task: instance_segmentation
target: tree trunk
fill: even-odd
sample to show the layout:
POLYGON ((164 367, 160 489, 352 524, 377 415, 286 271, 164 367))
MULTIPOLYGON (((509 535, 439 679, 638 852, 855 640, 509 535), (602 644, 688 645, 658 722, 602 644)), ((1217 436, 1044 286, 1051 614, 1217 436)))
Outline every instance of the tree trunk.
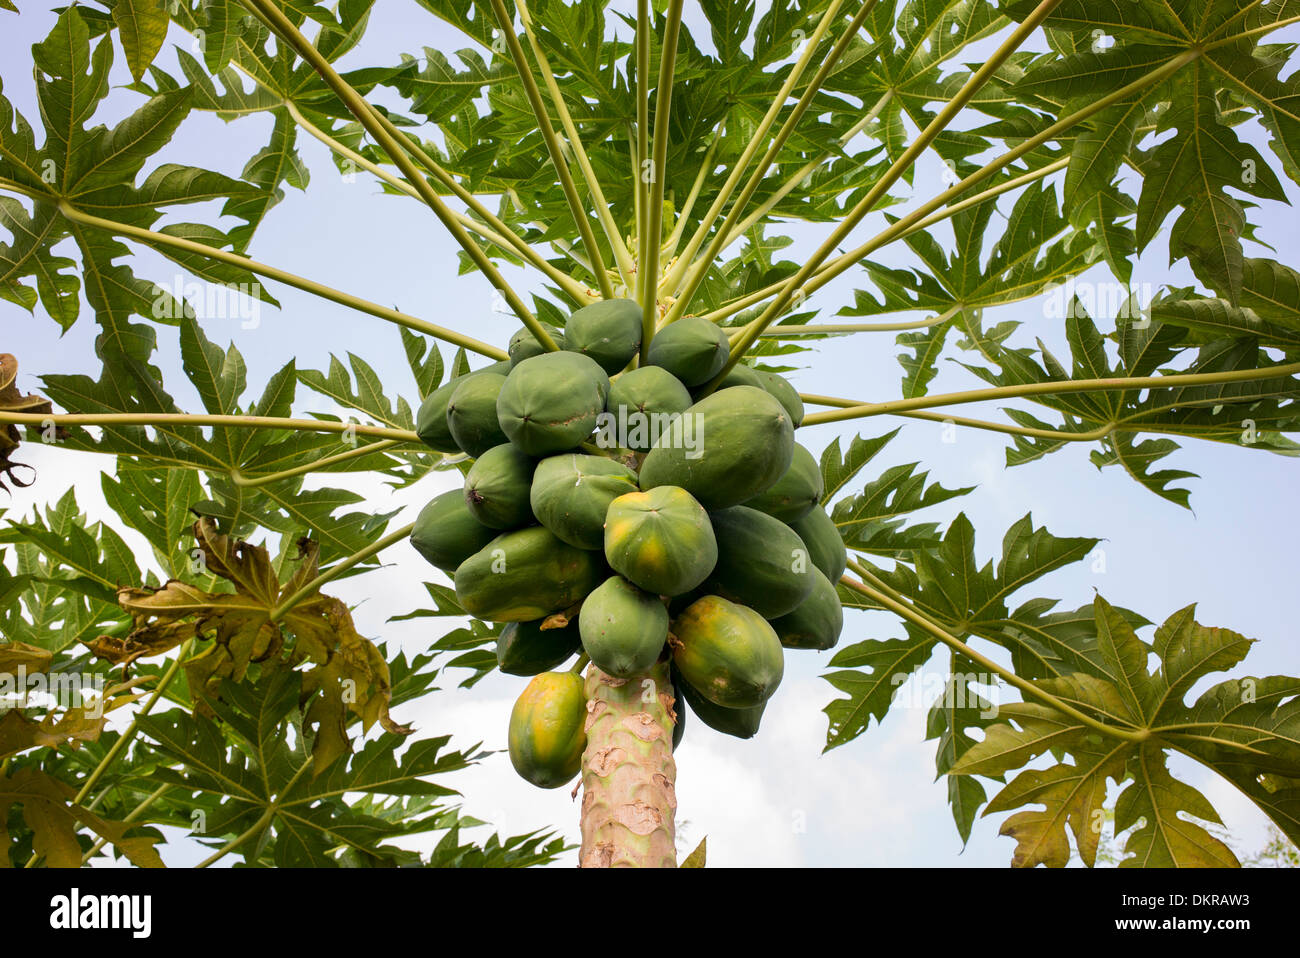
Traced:
POLYGON ((612 677, 591 665, 585 680, 588 714, 586 721, 587 745, 583 757, 580 867, 676 867, 675 830, 675 764, 672 751, 672 734, 676 715, 668 662, 660 662, 645 674, 626 679, 612 677))

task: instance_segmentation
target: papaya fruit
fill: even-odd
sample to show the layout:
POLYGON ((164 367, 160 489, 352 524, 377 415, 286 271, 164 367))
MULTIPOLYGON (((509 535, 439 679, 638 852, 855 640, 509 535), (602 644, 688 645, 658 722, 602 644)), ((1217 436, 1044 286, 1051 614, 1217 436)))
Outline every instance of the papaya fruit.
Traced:
POLYGON ((791 612, 808 597, 816 583, 814 576, 816 569, 806 545, 788 525, 773 517, 746 506, 737 506, 711 513, 710 517, 718 547, 718 560, 704 587, 706 591, 749 606, 765 618, 771 619, 791 612))
POLYGON ((537 465, 527 497, 531 504, 531 512, 539 521, 562 541, 582 549, 597 550, 603 548, 605 519, 610 503, 623 494, 637 490, 636 474, 626 465, 601 456, 563 454, 544 459, 537 465))
POLYGON ((789 415, 793 426, 797 427, 802 424, 805 412, 803 403, 796 389, 783 377, 778 374, 759 370, 756 373, 761 382, 764 389, 781 403, 789 415))
POLYGON ((820 503, 824 490, 824 482, 819 463, 805 447, 796 442, 790 466, 777 482, 759 495, 745 502, 744 504, 788 523, 805 515, 820 503))
POLYGON ((419 513, 410 536, 410 543, 422 557, 444 572, 452 572, 467 558, 477 552, 499 535, 499 531, 483 525, 469 512, 462 489, 453 489, 434 498, 419 513))
POLYGON ((660 486, 646 492, 633 492, 615 499, 610 505, 605 521, 604 554, 609 566, 632 583, 653 594, 670 596, 689 591, 707 579, 718 558, 717 544, 707 513, 689 493, 678 487, 660 486))
POLYGON ((483 525, 502 530, 517 528, 532 522, 533 517, 529 502, 530 489, 537 462, 509 443, 503 443, 484 452, 469 469, 464 484, 464 497, 470 513, 483 525))
POLYGON ((758 371, 749 366, 739 362, 721 381, 717 386, 719 390, 742 385, 746 385, 767 390, 758 371))
MULTIPOLYGON (((515 333, 510 339, 507 349, 510 358, 507 364, 507 371, 517 365, 525 359, 547 352, 537 340, 532 331, 525 327, 515 333)), ((562 351, 566 346, 566 336, 558 329, 548 324, 541 324, 562 351)))
POLYGON ((519 775, 536 786, 549 789, 565 786, 579 773, 586 744, 585 722, 587 714, 582 676, 567 672, 543 672, 533 678, 517 700, 511 712, 508 730, 508 751, 513 766, 519 775))
POLYGON ((527 622, 514 622, 506 624, 497 640, 496 653, 499 670, 508 675, 531 676, 559 667, 581 648, 580 632, 576 620, 563 628, 541 629, 543 619, 527 622))
POLYGON ((847 552, 842 538, 835 524, 824 508, 818 507, 808 512, 804 517, 788 523, 806 545, 812 562, 832 583, 837 583, 847 567, 847 552))
POLYGON ((511 366, 507 360, 449 380, 424 398, 417 413, 415 432, 427 446, 440 452, 453 453, 460 450, 450 431, 447 420, 447 409, 452 393, 467 377, 487 373, 505 375, 511 366))
POLYGON ((755 387, 738 386, 715 392, 691 406, 653 446, 641 465, 640 480, 643 490, 665 485, 682 487, 709 510, 733 506, 759 495, 778 481, 790 466, 794 450, 793 429, 787 412, 774 397, 755 387))
POLYGON ((590 357, 609 375, 622 371, 639 351, 642 339, 642 307, 632 299, 621 298, 601 301, 578 309, 568 319, 565 330, 566 343, 564 348, 590 357))
POLYGON ((604 579, 607 574, 598 553, 579 549, 560 540, 544 527, 534 526, 499 535, 457 567, 454 576, 455 591, 462 607, 468 614, 489 621, 509 622, 539 619, 574 605, 604 579))
POLYGON ((579 617, 580 632, 583 650, 599 669, 618 678, 626 678, 645 672, 657 661, 667 639, 669 626, 668 612, 660 598, 637 587, 621 576, 616 575, 609 578, 589 594, 583 602, 579 617))
POLYGON ((659 330, 651 341, 646 356, 646 364, 664 368, 688 387, 701 385, 716 376, 726 363, 730 347, 726 331, 716 324, 700 317, 687 317, 670 324, 659 330))
POLYGON ((678 675, 674 688, 684 701, 678 707, 678 712, 685 712, 686 705, 705 725, 724 734, 743 739, 752 738, 758 731, 767 700, 751 708, 727 708, 712 703, 678 675))
POLYGON ((673 643, 673 661, 685 682, 713 704, 734 709, 757 707, 768 699, 780 683, 784 667, 783 649, 771 625, 755 610, 718 596, 707 595, 693 603, 672 623, 673 643))
POLYGON ((503 434, 524 452, 538 458, 573 449, 587 439, 595 428, 599 414, 604 411, 610 384, 607 374, 589 357, 573 352, 551 352, 520 361, 505 380, 496 405, 497 421, 503 434))
POLYGON ((832 649, 837 643, 843 627, 843 609, 834 584, 818 569, 814 568, 815 585, 808 597, 788 614, 769 620, 784 648, 822 650, 832 649))
POLYGON ((447 408, 447 422, 449 431, 457 447, 475 459, 491 448, 506 442, 507 438, 497 422, 497 397, 506 384, 506 377, 493 373, 482 373, 464 377, 451 395, 447 408))
POLYGON ((674 418, 687 410, 693 402, 689 392, 678 379, 666 370, 656 366, 643 366, 623 373, 611 383, 606 409, 596 441, 602 448, 625 448, 638 452, 647 452, 655 440, 669 429, 674 418))

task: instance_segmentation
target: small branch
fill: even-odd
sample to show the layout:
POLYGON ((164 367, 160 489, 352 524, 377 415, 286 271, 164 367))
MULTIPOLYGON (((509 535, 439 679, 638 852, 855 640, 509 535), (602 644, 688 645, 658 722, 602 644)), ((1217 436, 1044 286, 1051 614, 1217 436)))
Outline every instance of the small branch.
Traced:
POLYGON ((645 178, 646 166, 649 160, 649 133, 650 35, 650 0, 637 0, 636 51, 637 92, 634 167, 633 173, 636 190, 637 274, 635 296, 638 302, 643 302, 646 279, 646 237, 649 200, 648 184, 645 178))
MULTIPOLYGON (((679 287, 704 242, 744 175, 760 146, 766 139, 782 109, 811 60, 815 50, 815 44, 810 42, 801 55, 791 67, 788 75, 729 174, 679 258, 678 265, 672 274, 665 278, 665 287, 673 291, 679 287)), ((841 0, 832 0, 815 29, 817 37, 823 36, 841 5, 841 0)))
MULTIPOLYGON (((1106 424, 1095 429, 1083 432, 1068 432, 1060 430, 1034 428, 924 411, 909 411, 896 414, 909 418, 944 423, 1006 434, 1063 441, 1096 441, 1110 434, 1125 429, 1120 425, 1106 424)), ((801 393, 800 397, 805 403, 842 408, 849 408, 861 404, 856 401, 801 393)))
MULTIPOLYGON (((955 305, 942 313, 922 320, 890 323, 801 325, 774 326, 760 333, 760 337, 780 339, 814 334, 898 331, 924 329, 943 324, 962 311, 963 305, 955 305)), ((743 326, 736 334, 744 330, 743 326)))
MULTIPOLYGON (((870 254, 920 227, 921 223, 942 207, 1014 161, 1110 106, 1122 101, 1167 78, 1201 55, 1197 50, 1189 50, 1129 84, 1065 117, 973 173, 900 219, 863 245, 837 257, 816 270, 812 280, 798 284, 805 296, 812 294, 870 254)), ((772 293, 759 291, 714 313, 710 317, 730 315, 752 303, 765 299, 772 293)), ((934 222, 956 211, 944 210, 942 216, 932 217, 928 222, 934 222)), ((787 281, 774 291, 780 295, 791 283, 787 281)), ((768 319, 762 323, 763 329, 772 320, 768 319)), ((766 318, 767 311, 755 323, 766 318)), ((777 312, 785 310, 783 304, 777 312)))
MULTIPOLYGON (((1110 737, 1136 743, 1144 741, 1151 735, 1146 729, 1123 729, 1109 725, 1090 716, 1001 666, 951 634, 927 616, 917 610, 900 595, 895 598, 883 591, 845 576, 840 580, 846 587, 863 595, 928 632, 948 646, 982 667, 999 676, 1021 692, 1071 717, 1088 727, 1110 737)), ((850 565, 861 575, 865 568, 851 560, 850 565)), ((882 587, 890 592, 894 592, 882 583, 882 587)))
MULTIPOLYGON (((476 233, 507 253, 514 252, 538 269, 576 300, 583 301, 584 286, 553 266, 530 245, 458 183, 424 151, 403 134, 413 156, 491 226, 487 226, 466 215, 452 211, 452 215, 467 229, 476 233)), ((297 124, 334 152, 375 176, 394 189, 408 196, 423 201, 419 192, 404 180, 393 175, 375 163, 333 138, 310 122, 291 101, 286 101, 286 107, 297 124)), ((381 122, 388 123, 387 118, 377 114, 381 122)), ((391 125, 390 133, 397 130, 391 125)))
MULTIPOLYGON (((752 226, 769 213, 791 192, 833 155, 829 152, 823 152, 807 163, 797 171, 766 200, 733 228, 725 243, 724 248, 744 235, 752 226)), ((866 113, 848 130, 839 139, 841 146, 845 146, 875 120, 894 94, 893 88, 886 90, 866 113)))
POLYGON ((670 0, 662 43, 660 69, 656 91, 655 120, 653 138, 653 156, 650 169, 652 181, 646 218, 646 233, 638 239, 643 253, 644 273, 642 277, 643 304, 642 339, 640 359, 644 364, 659 319, 658 302, 663 206, 665 189, 670 109, 683 0, 670 0))
POLYGON ((580 133, 564 101, 561 89, 532 25, 532 19, 525 0, 516 0, 516 5, 526 34, 551 98, 591 197, 592 202, 614 256, 624 285, 630 288, 634 270, 634 265, 630 253, 614 220, 600 184, 581 140, 580 133))
POLYGON ((681 210, 677 212, 676 221, 665 248, 665 256, 670 259, 675 255, 687 222, 702 189, 713 168, 713 158, 721 137, 717 136, 711 138, 690 191, 681 210))
POLYGON ((299 466, 273 473, 249 478, 236 469, 230 471, 231 482, 236 486, 242 488, 256 488, 291 477, 302 475, 339 463, 391 448, 401 444, 396 440, 382 440, 355 449, 325 457, 299 466))
POLYGON ((1252 370, 1238 370, 1215 373, 1175 374, 1159 376, 1053 381, 1004 387, 996 387, 852 406, 833 412, 818 413, 805 417, 802 425, 807 426, 936 407, 1010 398, 1102 391, 1124 391, 1243 382, 1300 374, 1300 362, 1252 370))
POLYGON ((59 210, 66 218, 90 227, 130 238, 154 247, 162 246, 185 251, 249 270, 253 273, 285 284, 328 300, 498 360, 506 358, 506 353, 499 348, 460 333, 331 288, 280 269, 253 260, 243 255, 219 249, 190 240, 105 219, 78 210, 65 200, 58 202, 59 210))
MULTIPOLYGON (((983 191, 968 198, 939 209, 903 230, 896 238, 901 239, 1019 187, 1044 178, 1065 168, 1069 161, 1067 157, 983 191)), ((717 323, 766 299, 780 291, 784 282, 776 282, 725 304, 711 312, 703 317, 717 323)), ((865 245, 852 253, 833 259, 819 268, 807 285, 805 292, 809 295, 849 267, 867 256, 872 251, 865 245), (858 258, 846 262, 851 255, 858 258)), ((890 328, 883 324, 874 328, 884 330, 890 328)), ((922 328, 899 325, 899 329, 922 328)), ((771 329, 759 334, 766 336, 771 329)))
POLYGON ((39 427, 48 422, 64 426, 156 426, 177 425, 288 429, 308 432, 351 433, 404 442, 420 442, 418 435, 411 431, 354 423, 257 416, 217 415, 178 413, 77 413, 45 414, 17 413, 0 410, 0 423, 39 427))
POLYGON ((770 304, 735 345, 723 369, 702 391, 706 395, 716 388, 762 332, 783 311, 794 295, 794 291, 804 285, 818 268, 887 193, 889 189, 913 164, 955 117, 975 96, 1058 4, 1061 0, 1043 0, 1032 13, 1018 26, 1001 46, 979 67, 962 87, 855 206, 825 241, 786 283, 770 304))
MULTIPOLYGON (((877 0, 866 0, 824 59, 749 177, 700 259, 690 265, 685 285, 666 317, 665 324, 673 322, 682 315, 712 266, 726 245, 734 227, 757 190, 766 174, 834 68, 857 35, 877 0)), ((833 19, 838 4, 832 3, 808 41, 810 53, 816 49, 833 19)))
POLYGON ((387 153, 479 269, 500 292, 516 315, 533 334, 545 350, 554 351, 558 348, 547 332, 479 246, 458 222, 453 214, 423 178, 400 144, 376 118, 377 113, 364 98, 338 74, 330 63, 301 33, 279 8, 268 0, 240 0, 243 4, 258 13, 271 27, 273 31, 297 52, 299 56, 317 72, 361 124, 387 153))
POLYGON ((614 298, 613 285, 603 263, 603 257, 562 151, 561 147, 525 53, 513 28, 513 21, 502 0, 490 0, 527 98, 537 121, 574 221, 591 262, 595 279, 605 299, 614 298))
POLYGON ((335 563, 329 568, 302 586, 287 598, 278 603, 270 612, 269 621, 276 624, 298 604, 316 592, 324 585, 373 555, 394 544, 408 538, 414 527, 414 522, 391 532, 375 542, 350 556, 335 563))

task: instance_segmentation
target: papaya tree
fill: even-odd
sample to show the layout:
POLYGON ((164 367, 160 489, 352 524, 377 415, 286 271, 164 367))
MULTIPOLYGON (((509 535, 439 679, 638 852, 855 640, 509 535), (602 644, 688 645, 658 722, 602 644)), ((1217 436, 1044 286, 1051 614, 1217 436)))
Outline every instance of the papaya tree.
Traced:
POLYGON ((1216 441, 1238 456, 1295 455, 1300 424, 1300 271, 1275 259, 1257 230, 1300 179, 1300 94, 1284 29, 1300 21, 1294 0, 1209 0, 1196 4, 938 0, 653 0, 417 0, 400 11, 404 37, 454 29, 462 46, 379 57, 366 42, 374 0, 93 0, 47 11, 4 0, 2 17, 46 17, 53 27, 32 49, 34 91, 19 51, 7 50, 0 104, 0 281, 9 353, 0 357, 0 480, 40 492, 43 506, 0 530, 0 843, 6 864, 76 866, 106 854, 158 866, 164 826, 191 830, 210 865, 231 856, 251 865, 534 865, 565 851, 550 832, 467 841, 451 774, 486 757, 393 718, 450 674, 469 686, 495 670, 521 678, 507 733, 512 767, 537 787, 581 789, 582 866, 676 866, 674 749, 693 721, 742 739, 756 735, 790 657, 830 651, 827 748, 846 746, 884 718, 909 673, 938 669, 947 688, 926 719, 958 835, 966 841, 978 815, 1003 812, 1016 866, 1095 864, 1101 823, 1112 817, 1127 866, 1237 865, 1207 796, 1175 776, 1174 755, 1221 774, 1293 842, 1300 841, 1300 677, 1233 675, 1255 639, 1197 621, 1195 607, 1129 610, 1099 594, 1075 607, 1035 591, 1038 579, 1089 557, 1100 538, 1059 536, 1025 518, 979 535, 965 511, 944 524, 913 515, 976 492, 942 485, 914 465, 871 468, 898 433, 865 422, 927 423, 1006 436, 1006 466, 1029 465, 1081 442, 1095 467, 1129 475, 1160 510, 1189 507, 1188 473, 1163 462, 1178 449, 1216 441), (457 246, 459 283, 492 296, 517 329, 505 343, 442 312, 420 317, 355 292, 368 277, 303 275, 255 257, 256 238, 291 191, 311 189, 300 147, 310 139, 329 149, 338 171, 435 220, 457 246), (252 392, 244 356, 212 339, 185 283, 275 308, 282 288, 352 311, 351 334, 327 370, 299 369, 294 355, 252 392), (386 549, 407 541, 428 564, 426 593, 407 617, 454 620, 413 657, 363 635, 330 583, 376 572, 386 549), (25 327, 95 324, 94 376, 47 370, 29 387, 17 377, 25 327), (799 391, 828 359, 883 354, 901 364, 901 388, 846 397, 799 391), (25 469, 24 448, 101 455, 104 498, 117 521, 90 521, 55 468, 25 469), (260 116, 271 137, 251 158, 205 148, 206 166, 169 161, 211 117, 238 125, 260 116), (409 523, 351 490, 365 477, 402 490, 435 474, 454 481, 409 523), (402 396, 360 353, 394 325, 415 385, 402 396), (1171 271, 1146 298, 1142 254, 1167 245, 1171 271), (933 392, 942 359, 956 359, 967 389, 933 392), (427 831, 441 835, 429 856, 402 847, 427 831), (972 675, 1015 699, 995 706, 972 675))

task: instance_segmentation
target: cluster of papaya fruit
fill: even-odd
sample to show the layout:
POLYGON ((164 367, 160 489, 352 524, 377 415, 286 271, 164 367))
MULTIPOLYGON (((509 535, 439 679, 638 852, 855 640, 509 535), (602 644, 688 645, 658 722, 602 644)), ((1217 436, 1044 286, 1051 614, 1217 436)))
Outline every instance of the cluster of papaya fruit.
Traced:
POLYGON ((641 351, 642 311, 632 300, 613 299, 578 309, 561 329, 546 328, 560 351, 545 351, 526 327, 511 339, 508 360, 453 379, 424 398, 416 431, 433 450, 472 456, 463 487, 434 498, 420 513, 410 541, 427 560, 453 577, 458 600, 469 615, 503 624, 496 653, 501 671, 533 678, 512 712, 509 739, 511 759, 522 776, 540 787, 561 787, 578 773, 585 741, 585 703, 581 675, 554 670, 578 653, 615 679, 638 676, 669 655, 676 707, 674 747, 683 731, 683 699, 702 722, 726 734, 750 738, 783 674, 783 648, 828 650, 838 642, 843 616, 835 585, 846 567, 843 539, 820 503, 824 487, 818 463, 792 436, 804 413, 798 394, 782 377, 739 364, 710 392, 705 388, 725 367, 730 344, 723 328, 688 316, 654 335, 641 365, 626 368, 641 351))

